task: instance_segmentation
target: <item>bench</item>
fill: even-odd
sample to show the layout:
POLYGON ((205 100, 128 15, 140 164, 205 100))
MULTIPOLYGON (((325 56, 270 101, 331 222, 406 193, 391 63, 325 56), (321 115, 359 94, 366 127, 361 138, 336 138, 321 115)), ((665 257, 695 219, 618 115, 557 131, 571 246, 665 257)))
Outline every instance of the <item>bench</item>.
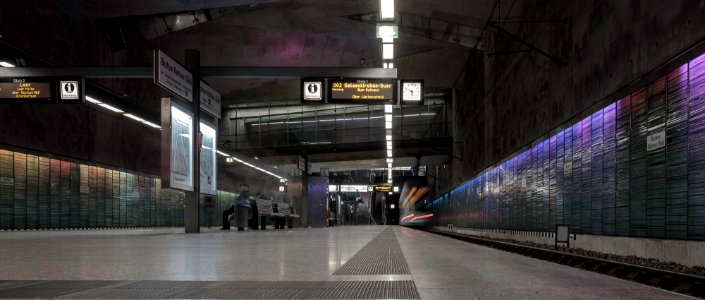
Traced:
MULTIPOLYGON (((297 214, 291 214, 291 209, 288 203, 274 203, 270 200, 262 199, 256 199, 258 213, 260 217, 260 230, 266 230, 266 217, 269 216, 273 218, 281 218, 285 220, 289 228, 293 228, 295 219, 299 219, 301 217, 297 214), (276 204, 276 213, 274 208, 276 204)), ((275 229, 277 224, 279 222, 275 222, 275 229)), ((283 223, 282 226, 279 228, 283 228, 283 223)))
MULTIPOLYGON (((277 208, 277 216, 279 217, 283 217, 285 222, 286 223, 288 228, 293 228, 295 224, 295 222, 300 221, 300 215, 296 214, 292 214, 293 210, 289 205, 288 203, 278 203, 277 208)), ((284 225, 283 223, 282 226, 284 225)))

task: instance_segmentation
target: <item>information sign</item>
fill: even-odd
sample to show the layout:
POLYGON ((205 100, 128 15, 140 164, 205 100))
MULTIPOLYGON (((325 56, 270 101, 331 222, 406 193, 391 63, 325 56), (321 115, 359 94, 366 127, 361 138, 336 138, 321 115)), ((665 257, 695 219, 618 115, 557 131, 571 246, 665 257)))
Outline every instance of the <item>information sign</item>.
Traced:
POLYGON ((352 104, 381 103, 396 104, 396 91, 397 80, 375 79, 351 79, 345 78, 343 79, 329 79, 328 83, 329 91, 328 103, 348 103, 352 104))
POLYGON ((27 77, 25 78, 0 78, 0 104, 9 103, 43 104, 48 103, 84 103, 84 83, 82 78, 64 78, 42 77, 27 77))

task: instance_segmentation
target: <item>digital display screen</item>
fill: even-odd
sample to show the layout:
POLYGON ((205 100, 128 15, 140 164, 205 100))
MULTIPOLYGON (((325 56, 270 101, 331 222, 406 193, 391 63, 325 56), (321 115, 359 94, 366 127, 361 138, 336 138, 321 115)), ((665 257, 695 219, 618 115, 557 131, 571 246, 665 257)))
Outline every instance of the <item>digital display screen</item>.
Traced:
POLYGON ((390 186, 375 186, 374 190, 376 191, 374 192, 390 192, 392 191, 392 187, 390 186))
POLYGON ((84 103, 84 82, 82 78, 75 77, 67 78, 45 77, 29 77, 25 78, 0 78, 0 104, 20 103, 29 104, 62 103, 84 103))
POLYGON ((39 102, 51 102, 53 98, 52 86, 52 82, 48 81, 33 81, 30 79, 20 78, 10 79, 10 82, 0 82, 0 101, 13 103, 22 102, 35 102, 42 100, 44 100, 39 102))
POLYGON ((328 84, 330 91, 329 103, 357 103, 361 104, 368 103, 394 103, 396 100, 396 80, 374 79, 330 79, 328 84))

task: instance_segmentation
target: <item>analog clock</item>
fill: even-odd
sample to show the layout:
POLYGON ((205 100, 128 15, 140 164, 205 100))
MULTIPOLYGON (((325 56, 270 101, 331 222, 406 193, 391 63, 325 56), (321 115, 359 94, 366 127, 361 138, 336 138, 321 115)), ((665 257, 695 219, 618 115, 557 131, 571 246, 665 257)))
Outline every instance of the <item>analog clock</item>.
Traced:
POLYGON ((402 83, 402 101, 407 101, 411 102, 412 101, 416 102, 422 100, 422 82, 418 81, 407 81, 402 83))

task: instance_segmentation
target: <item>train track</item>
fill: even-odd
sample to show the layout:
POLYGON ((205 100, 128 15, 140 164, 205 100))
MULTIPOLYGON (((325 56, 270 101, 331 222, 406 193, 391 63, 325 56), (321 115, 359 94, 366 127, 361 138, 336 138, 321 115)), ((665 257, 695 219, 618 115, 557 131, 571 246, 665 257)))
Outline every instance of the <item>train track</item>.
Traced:
POLYGON ((647 285, 683 294, 705 299, 705 277, 659 269, 638 265, 592 257, 548 249, 516 244, 473 236, 441 231, 422 229, 428 232, 493 248, 577 268, 647 285))

